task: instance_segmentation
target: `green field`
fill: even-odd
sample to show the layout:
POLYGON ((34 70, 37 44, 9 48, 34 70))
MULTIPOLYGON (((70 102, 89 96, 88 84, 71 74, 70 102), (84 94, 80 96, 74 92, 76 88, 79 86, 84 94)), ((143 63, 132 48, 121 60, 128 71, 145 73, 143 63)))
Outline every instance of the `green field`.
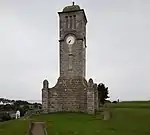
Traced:
MULTIPOLYGON (((45 121, 47 126, 48 135, 150 135, 150 103, 148 102, 123 102, 125 103, 120 103, 112 106, 112 109, 113 115, 112 119, 108 121, 104 121, 100 119, 100 115, 94 116, 89 115, 85 114, 73 113, 61 113, 53 114, 38 116, 34 116, 32 119, 36 120, 45 121)), ((23 120, 19 119, 21 120, 14 120, 5 122, 0 124, 0 135, 26 135, 28 128, 28 120, 23 120)))

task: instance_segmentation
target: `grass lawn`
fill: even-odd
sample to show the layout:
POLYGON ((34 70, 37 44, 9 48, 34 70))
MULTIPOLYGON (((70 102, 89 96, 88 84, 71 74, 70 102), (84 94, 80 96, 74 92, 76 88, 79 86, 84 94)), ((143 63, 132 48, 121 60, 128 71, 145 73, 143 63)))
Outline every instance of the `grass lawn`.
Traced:
MULTIPOLYGON (((111 120, 107 121, 100 120, 100 116, 99 115, 95 116, 87 115, 88 114, 70 113, 63 113, 44 115, 38 116, 34 116, 32 119, 36 120, 45 121, 47 127, 48 135, 150 135, 150 109, 148 108, 135 108, 128 107, 130 108, 124 107, 126 108, 120 107, 114 107, 113 110, 113 116, 111 120)), ((0 123, 0 135, 26 135, 28 128, 28 120, 11 120, 13 121, 9 121, 2 123, 0 123)))

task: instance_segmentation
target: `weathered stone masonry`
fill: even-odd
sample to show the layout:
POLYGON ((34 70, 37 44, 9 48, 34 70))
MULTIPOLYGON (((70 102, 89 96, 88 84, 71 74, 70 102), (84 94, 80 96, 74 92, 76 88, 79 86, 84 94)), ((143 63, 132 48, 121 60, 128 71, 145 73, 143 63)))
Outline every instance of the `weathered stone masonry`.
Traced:
POLYGON ((85 13, 83 9, 82 9, 77 5, 71 5, 73 6, 68 6, 63 9, 63 11, 58 13, 59 14, 60 22, 59 20, 60 28, 60 37, 59 42, 60 50, 60 76, 58 79, 57 83, 53 88, 49 88, 47 79, 46 81, 45 79, 43 83, 42 96, 42 107, 44 112, 46 113, 63 111, 82 112, 93 114, 95 113, 95 110, 98 110, 98 98, 97 85, 93 83, 93 79, 89 79, 88 83, 85 78, 86 70, 86 27, 87 21, 85 13))

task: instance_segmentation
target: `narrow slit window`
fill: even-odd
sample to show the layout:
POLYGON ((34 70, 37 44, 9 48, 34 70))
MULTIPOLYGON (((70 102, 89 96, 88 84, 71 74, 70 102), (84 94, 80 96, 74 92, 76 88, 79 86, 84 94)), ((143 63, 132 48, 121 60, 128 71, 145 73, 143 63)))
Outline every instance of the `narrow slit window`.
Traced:
POLYGON ((74 15, 74 29, 76 29, 76 15, 74 15))
POLYGON ((70 16, 70 28, 72 28, 72 16, 70 16))
POLYGON ((64 17, 66 18, 66 28, 68 28, 68 16, 64 17))

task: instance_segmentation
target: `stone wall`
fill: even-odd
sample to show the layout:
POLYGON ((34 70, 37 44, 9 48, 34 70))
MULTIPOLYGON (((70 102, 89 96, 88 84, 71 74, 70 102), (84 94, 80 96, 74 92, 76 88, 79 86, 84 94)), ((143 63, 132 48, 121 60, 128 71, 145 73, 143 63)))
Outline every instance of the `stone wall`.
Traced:
POLYGON ((58 112, 62 112, 60 111, 67 112, 84 112, 90 114, 94 114, 97 109, 98 111, 98 98, 97 85, 93 83, 93 81, 91 78, 87 84, 86 80, 83 78, 69 79, 63 78, 59 78, 57 84, 52 88, 44 89, 43 87, 42 92, 42 107, 45 113, 58 112))
POLYGON ((99 103, 98 96, 97 84, 95 82, 93 89, 94 87, 94 90, 95 94, 94 92, 95 95, 94 99, 95 97, 94 101, 95 99, 95 110, 98 111, 99 111, 99 105, 98 101, 99 103))
POLYGON ((92 79, 89 79, 88 83, 87 96, 87 113, 90 114, 94 114, 95 112, 95 93, 93 88, 94 84, 92 79))
POLYGON ((90 114, 95 114, 95 112, 99 110, 98 101, 98 95, 97 84, 94 84, 93 80, 91 79, 90 78, 88 82, 87 95, 87 113, 90 114))
POLYGON ((86 50, 83 46, 83 40, 76 40, 76 43, 71 47, 71 51, 72 51, 70 55, 69 52, 69 48, 67 44, 66 45, 65 41, 61 41, 60 44, 60 77, 71 77, 78 76, 78 77, 80 76, 85 77, 85 50, 86 50), (70 61, 69 60, 71 57, 71 64, 72 68, 73 69, 69 70, 70 61))
POLYGON ((59 78, 57 83, 53 88, 49 88, 46 93, 44 89, 42 92, 43 93, 42 96, 43 101, 42 106, 43 104, 43 109, 45 109, 49 111, 47 112, 52 112, 67 111, 72 112, 70 111, 77 112, 86 112, 87 104, 87 83, 85 79, 84 78, 68 79, 63 78, 59 78), (48 102, 48 106, 47 104, 48 102), (47 108, 49 109, 46 109, 47 108))
POLYGON ((49 85, 48 87, 48 81, 46 80, 43 81, 42 95, 42 111, 43 109, 44 113, 48 113, 49 103, 49 87, 48 89, 49 85))

